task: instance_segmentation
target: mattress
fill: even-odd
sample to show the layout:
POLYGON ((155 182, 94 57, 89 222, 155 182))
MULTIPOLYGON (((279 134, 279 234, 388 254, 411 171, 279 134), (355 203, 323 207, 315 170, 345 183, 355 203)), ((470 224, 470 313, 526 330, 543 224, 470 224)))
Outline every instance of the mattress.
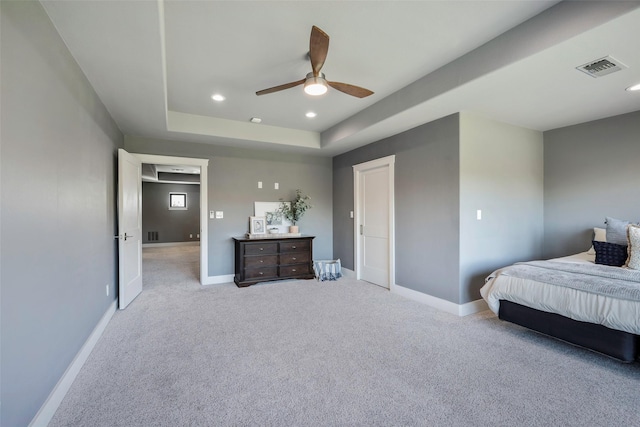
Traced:
MULTIPOLYGON (((501 299, 505 300, 550 313, 555 313, 575 320, 603 325, 609 328, 640 335, 640 302, 614 298, 609 296, 594 294, 586 291, 552 285, 527 279, 501 275, 499 269, 492 273, 488 278, 480 293, 494 313, 498 314, 501 299)), ((553 261, 580 263, 594 263, 595 256, 585 252, 569 256, 553 259, 553 261)))

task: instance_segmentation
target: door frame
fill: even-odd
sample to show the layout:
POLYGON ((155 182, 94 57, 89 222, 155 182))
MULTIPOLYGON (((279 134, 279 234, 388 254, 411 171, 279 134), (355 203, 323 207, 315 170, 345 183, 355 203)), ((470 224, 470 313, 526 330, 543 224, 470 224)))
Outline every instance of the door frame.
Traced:
POLYGON ((209 159, 179 157, 156 155, 133 153, 129 153, 141 159, 142 163, 166 165, 175 165, 196 166, 200 166, 200 285, 206 285, 209 277, 208 273, 209 269, 208 262, 208 167, 209 159))
POLYGON ((389 192, 388 196, 389 222, 388 226, 389 234, 388 238, 389 267, 388 276, 389 290, 392 291, 395 289, 395 222, 394 214, 395 210, 394 179, 394 175, 395 155, 390 155, 382 158, 354 165, 353 164, 354 180, 354 248, 354 270, 358 281, 361 277, 360 264, 362 253, 359 236, 359 225, 361 221, 363 207, 360 202, 360 195, 361 177, 362 173, 375 168, 388 167, 389 192))

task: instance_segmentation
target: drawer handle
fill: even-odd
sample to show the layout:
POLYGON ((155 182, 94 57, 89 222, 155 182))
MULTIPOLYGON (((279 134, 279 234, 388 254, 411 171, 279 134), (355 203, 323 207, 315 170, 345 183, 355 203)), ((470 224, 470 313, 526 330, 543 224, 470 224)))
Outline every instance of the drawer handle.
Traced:
POLYGON ((296 269, 292 269, 292 272, 296 272, 297 270, 296 269))
POLYGON ((259 272, 259 275, 263 275, 264 273, 263 272, 259 272))
POLYGON ((261 251, 265 250, 261 247, 258 249, 261 251))
POLYGON ((292 246, 293 249, 297 249, 296 248, 295 244, 294 246, 292 246))
POLYGON ((263 260, 259 260, 260 264, 261 263, 265 262, 263 260))
POLYGON ((292 257, 292 260, 296 260, 297 258, 296 257, 292 257))

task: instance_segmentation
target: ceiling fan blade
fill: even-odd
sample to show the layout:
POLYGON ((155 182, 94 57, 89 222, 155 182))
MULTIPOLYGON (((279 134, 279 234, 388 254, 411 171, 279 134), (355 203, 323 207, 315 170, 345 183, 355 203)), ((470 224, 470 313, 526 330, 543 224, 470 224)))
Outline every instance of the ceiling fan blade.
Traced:
POLYGON ((303 84, 304 84, 306 79, 301 79, 301 80, 284 84, 255 92, 257 96, 268 94, 287 89, 303 84))
POLYGON ((310 46, 309 55, 314 75, 314 76, 318 76, 327 56, 329 44, 329 36, 324 31, 313 25, 310 38, 310 46))
POLYGON ((355 97, 362 98, 372 95, 374 92, 364 88, 344 83, 327 81, 328 84, 333 88, 347 94, 355 97))

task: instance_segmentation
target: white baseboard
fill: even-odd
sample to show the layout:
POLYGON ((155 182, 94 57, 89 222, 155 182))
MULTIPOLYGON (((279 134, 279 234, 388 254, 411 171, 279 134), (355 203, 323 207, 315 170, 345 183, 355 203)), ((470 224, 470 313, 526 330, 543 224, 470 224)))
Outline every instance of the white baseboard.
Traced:
POLYGON ((185 242, 177 242, 155 243, 146 243, 142 244, 142 248, 159 247, 183 246, 199 246, 201 242, 197 241, 187 241, 185 242))
POLYGON ((213 285, 227 283, 233 283, 234 279, 234 274, 229 274, 227 275, 209 276, 203 281, 202 285, 213 285))
POLYGON ((449 301, 423 293, 404 287, 395 284, 391 289, 392 292, 407 298, 430 306, 455 315, 464 316, 489 309, 487 303, 482 299, 459 305, 449 301))
POLYGON ((355 271, 342 267, 341 268, 341 272, 343 277, 351 279, 356 279, 356 276, 355 271))
POLYGON ((480 299, 473 301, 460 305, 459 306, 459 315, 464 316, 485 311, 489 309, 487 302, 483 299, 480 299))
POLYGON ((45 427, 48 425, 72 384, 101 336, 116 310, 117 305, 117 301, 113 301, 77 354, 56 385, 29 425, 31 427, 45 427))

